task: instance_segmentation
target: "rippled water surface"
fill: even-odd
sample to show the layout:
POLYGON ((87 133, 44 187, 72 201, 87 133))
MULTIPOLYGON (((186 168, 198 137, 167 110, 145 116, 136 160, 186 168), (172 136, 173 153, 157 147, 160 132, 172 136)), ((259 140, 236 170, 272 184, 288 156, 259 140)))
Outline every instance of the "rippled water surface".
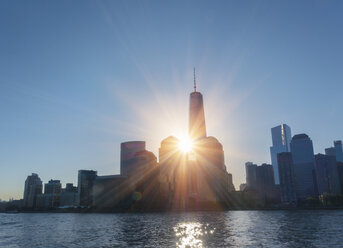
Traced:
POLYGON ((15 214, 0 214, 0 247, 145 247, 343 247, 343 210, 335 211, 240 211, 218 212, 168 213, 128 214, 60 214, 56 213, 32 214, 27 213, 15 214))

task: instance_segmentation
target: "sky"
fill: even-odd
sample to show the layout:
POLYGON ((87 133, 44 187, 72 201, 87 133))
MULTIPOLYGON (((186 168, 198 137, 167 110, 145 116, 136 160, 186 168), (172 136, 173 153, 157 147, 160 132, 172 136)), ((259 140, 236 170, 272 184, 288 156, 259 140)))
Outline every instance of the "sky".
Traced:
POLYGON ((26 176, 37 172, 44 183, 51 179, 59 179, 63 183, 77 183, 77 172, 80 168, 97 170, 99 175, 119 174, 120 142, 144 139, 147 148, 157 156, 161 140, 171 135, 181 136, 187 133, 189 93, 193 90, 193 67, 195 67, 199 91, 203 94, 208 135, 214 136, 223 144, 227 169, 232 174, 236 190, 245 180, 244 162, 270 163, 271 128, 282 123, 289 124, 293 134, 307 133, 313 141, 315 153, 324 152, 324 148, 332 146, 334 140, 343 140, 342 94, 343 90, 343 1, 334 1, 133 1, 0 1, 0 199, 22 198, 26 176))

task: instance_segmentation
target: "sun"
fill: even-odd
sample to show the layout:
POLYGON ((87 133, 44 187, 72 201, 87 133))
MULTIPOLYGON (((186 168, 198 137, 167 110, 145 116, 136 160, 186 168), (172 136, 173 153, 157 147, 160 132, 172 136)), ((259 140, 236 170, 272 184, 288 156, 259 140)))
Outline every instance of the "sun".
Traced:
POLYGON ((184 137, 179 140, 179 145, 178 143, 179 148, 182 152, 187 153, 192 151, 193 144, 190 138, 188 137, 184 137))

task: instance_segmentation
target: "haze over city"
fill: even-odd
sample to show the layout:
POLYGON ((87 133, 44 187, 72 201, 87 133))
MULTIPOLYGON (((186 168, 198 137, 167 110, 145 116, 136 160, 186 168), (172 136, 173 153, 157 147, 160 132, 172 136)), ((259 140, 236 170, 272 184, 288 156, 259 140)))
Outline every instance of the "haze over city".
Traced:
POLYGON ((61 180, 63 184, 70 182, 76 183, 78 169, 95 169, 101 175, 119 173, 120 142, 138 140, 146 141, 147 149, 157 155, 160 142, 169 135, 181 137, 187 134, 189 93, 193 90, 193 67, 196 67, 198 88, 203 93, 208 135, 217 137, 224 146, 226 169, 232 174, 235 187, 245 181, 244 163, 248 161, 259 163, 270 163, 271 128, 285 122, 292 128, 292 134, 307 133, 313 141, 315 153, 323 152, 333 141, 342 139, 342 87, 343 42, 342 25, 341 2, 323 1, 284 2, 264 1, 229 2, 223 1, 216 3, 192 1, 182 2, 87 2, 81 6, 78 2, 62 1, 46 4, 43 0, 19 5, 15 2, 1 3, 0 12, 0 169, 0 199, 7 200, 11 197, 17 199, 22 198, 25 178, 33 172, 39 173, 41 179, 45 182, 52 178, 61 180))

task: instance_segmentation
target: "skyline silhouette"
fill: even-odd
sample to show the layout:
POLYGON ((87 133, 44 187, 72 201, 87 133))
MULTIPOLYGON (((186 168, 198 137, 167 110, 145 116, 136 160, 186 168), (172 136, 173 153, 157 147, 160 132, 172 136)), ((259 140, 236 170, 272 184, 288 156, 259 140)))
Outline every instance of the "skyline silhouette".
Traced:
POLYGON ((7 200, 11 197, 22 198, 25 177, 33 172, 37 172, 45 183, 52 178, 76 184, 77 178, 76 171, 80 169, 95 169, 102 174, 115 174, 119 172, 119 144, 128 140, 145 140, 149 150, 157 154, 160 141, 169 135, 180 137, 187 135, 188 94, 192 87, 193 67, 197 67, 197 82, 199 90, 204 94, 207 135, 218 137, 224 147, 226 165, 233 178, 236 189, 245 179, 244 162, 270 163, 269 148, 271 144, 270 128, 286 122, 292 129, 292 134, 307 133, 313 141, 315 153, 323 152, 335 140, 342 140, 341 124, 343 120, 341 109, 342 75, 340 71, 343 57, 343 34, 339 30, 343 23, 341 2, 288 3, 237 3, 233 2, 214 5, 205 2, 169 3, 165 6, 157 2, 151 5, 143 3, 139 5, 121 2, 87 2, 81 7, 76 3, 67 3, 71 10, 66 10, 61 3, 42 4, 38 2, 20 6, 10 2, 2 2, 0 10, 0 29, 3 38, 0 42, 0 138, 0 199, 7 200))

